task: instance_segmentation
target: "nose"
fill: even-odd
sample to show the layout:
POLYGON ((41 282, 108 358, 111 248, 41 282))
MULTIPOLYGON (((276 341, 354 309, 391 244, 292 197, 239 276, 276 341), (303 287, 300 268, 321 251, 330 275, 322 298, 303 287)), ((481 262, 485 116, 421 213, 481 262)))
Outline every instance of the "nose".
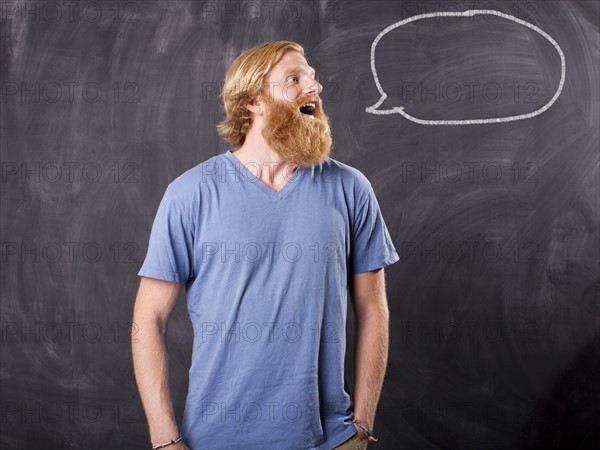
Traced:
POLYGON ((316 80, 311 78, 306 87, 303 91, 307 94, 314 94, 319 95, 323 89, 323 86, 316 80))

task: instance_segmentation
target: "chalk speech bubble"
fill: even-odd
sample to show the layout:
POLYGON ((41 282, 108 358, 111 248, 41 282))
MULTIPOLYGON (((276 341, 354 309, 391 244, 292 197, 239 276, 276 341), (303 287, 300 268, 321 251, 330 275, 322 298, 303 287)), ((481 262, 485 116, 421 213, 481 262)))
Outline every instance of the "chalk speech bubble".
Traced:
POLYGON ((371 47, 371 52, 370 56, 372 73, 377 88, 380 93, 381 97, 374 105, 366 108, 366 112, 378 115, 386 115, 398 113, 407 119, 419 124, 428 125, 465 125, 508 122, 532 118, 542 113, 552 106, 560 95, 563 88, 566 76, 566 66, 564 53, 558 43, 548 34, 536 26, 515 17, 495 10, 484 9, 482 10, 469 10, 462 12, 444 12, 430 13, 413 16, 407 19, 394 23, 383 30, 375 39, 371 47), (408 23, 424 19, 436 17, 470 17, 476 15, 495 15, 516 22, 534 30, 540 34, 550 42, 556 49, 561 59, 561 79, 557 90, 551 100, 542 107, 535 111, 527 114, 505 117, 485 119, 455 120, 423 120, 408 114, 403 107, 395 107, 385 110, 381 110, 377 109, 387 97, 387 96, 380 84, 375 65, 375 51, 378 43, 386 34, 395 29, 408 23))

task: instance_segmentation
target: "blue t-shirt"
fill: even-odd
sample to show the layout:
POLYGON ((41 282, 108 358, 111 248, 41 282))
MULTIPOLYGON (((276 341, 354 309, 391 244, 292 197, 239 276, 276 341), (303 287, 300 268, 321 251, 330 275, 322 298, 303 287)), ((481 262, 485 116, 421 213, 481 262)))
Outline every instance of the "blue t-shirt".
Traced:
POLYGON ((228 150, 188 170, 168 185, 152 226, 147 255, 138 275, 185 284, 188 309, 194 331, 192 361, 189 373, 189 386, 181 434, 190 449, 261 449, 329 450, 356 434, 352 422, 354 405, 344 379, 345 335, 349 275, 388 266, 399 259, 385 224, 371 184, 359 170, 329 157, 322 164, 298 168, 278 193, 257 178, 258 166, 245 166, 228 150))

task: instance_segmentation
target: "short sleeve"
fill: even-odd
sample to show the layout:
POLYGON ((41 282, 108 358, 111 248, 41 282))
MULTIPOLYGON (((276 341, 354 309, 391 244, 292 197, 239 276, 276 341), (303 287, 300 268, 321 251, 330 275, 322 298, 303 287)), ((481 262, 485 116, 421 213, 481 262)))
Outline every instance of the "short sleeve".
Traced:
POLYGON ((194 238, 190 221, 190 215, 185 212, 186 208, 182 206, 180 201, 174 194, 170 186, 168 186, 158 208, 152 227, 146 256, 138 275, 185 284, 192 275, 194 238))
POLYGON ((399 257, 391 239, 374 192, 370 183, 366 180, 366 192, 363 199, 355 206, 351 245, 350 258, 350 269, 352 274, 360 273, 385 267, 398 261, 399 257))

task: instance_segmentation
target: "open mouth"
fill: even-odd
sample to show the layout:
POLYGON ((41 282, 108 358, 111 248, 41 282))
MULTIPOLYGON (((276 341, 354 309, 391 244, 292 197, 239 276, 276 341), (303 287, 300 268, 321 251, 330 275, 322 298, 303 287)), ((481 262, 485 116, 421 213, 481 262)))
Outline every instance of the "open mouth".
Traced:
POLYGON ((314 113, 316 108, 316 104, 313 102, 309 102, 300 106, 300 112, 306 115, 314 116, 314 113))

